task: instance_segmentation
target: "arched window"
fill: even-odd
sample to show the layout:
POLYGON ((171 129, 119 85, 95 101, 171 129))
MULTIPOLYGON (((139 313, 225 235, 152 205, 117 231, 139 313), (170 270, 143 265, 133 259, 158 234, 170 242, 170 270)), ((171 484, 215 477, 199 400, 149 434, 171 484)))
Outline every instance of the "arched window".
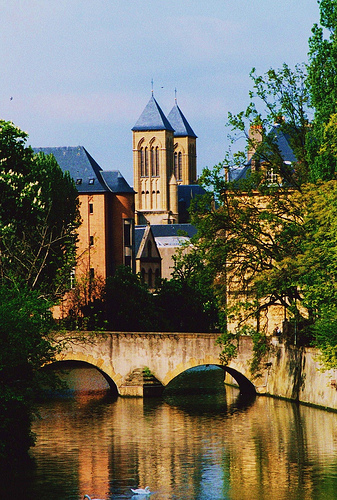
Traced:
POLYGON ((151 172, 151 176, 155 176, 156 175, 155 168, 155 150, 152 146, 151 148, 150 159, 151 172))
POLYGON ((148 177, 149 173, 149 164, 148 149, 149 148, 145 147, 145 171, 144 176, 147 177, 148 177))
POLYGON ((145 165, 144 154, 144 150, 142 147, 139 152, 139 159, 141 175, 143 178, 145 175, 145 165))
POLYGON ((180 152, 175 152, 174 155, 174 174, 177 180, 182 180, 182 153, 180 152))
POLYGON ((155 174, 158 178, 159 174, 159 150, 158 145, 155 149, 155 172, 156 172, 155 174))
POLYGON ((182 180, 182 154, 180 151, 178 154, 178 175, 177 180, 182 180))

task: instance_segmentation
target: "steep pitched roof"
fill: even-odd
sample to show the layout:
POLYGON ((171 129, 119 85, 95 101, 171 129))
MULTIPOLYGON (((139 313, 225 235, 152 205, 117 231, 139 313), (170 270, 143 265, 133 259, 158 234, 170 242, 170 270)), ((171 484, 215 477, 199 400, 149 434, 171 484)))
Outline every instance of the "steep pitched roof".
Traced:
MULTIPOLYGON (((190 238, 195 235, 197 231, 196 227, 191 224, 186 223, 184 224, 165 224, 151 225, 152 232, 155 238, 166 237, 179 237, 182 233, 186 234, 188 238, 190 238)), ((141 225, 136 227, 142 227, 141 225)))
POLYGON ((168 116, 168 120, 172 126, 175 131, 174 134, 175 137, 186 137, 186 136, 190 137, 197 138, 196 134, 194 132, 179 107, 176 103, 170 112, 168 116))
POLYGON ((101 170, 101 175, 105 182, 112 192, 117 193, 134 193, 133 189, 127 182, 121 173, 117 170, 113 171, 107 171, 101 170))
MULTIPOLYGON (((270 137, 274 138, 275 143, 278 147, 279 151, 284 163, 292 163, 298 161, 291 146, 291 134, 284 132, 280 126, 276 124, 271 129, 269 133, 270 137)), ((254 155, 247 163, 244 167, 240 168, 234 168, 229 170, 229 181, 233 182, 245 179, 250 175, 251 171, 251 166, 254 155)))
POLYGON ((136 259, 141 259, 146 245, 149 240, 153 241, 155 253, 156 255, 152 256, 153 259, 161 259, 157 246, 152 230, 152 226, 148 225, 144 226, 135 226, 135 251, 136 259))
POLYGON ((141 115, 132 130, 133 131, 161 130, 165 130, 174 131, 174 130, 155 99, 153 94, 141 115))
POLYGON ((56 147, 34 148, 35 153, 42 152, 47 155, 53 154, 57 162, 63 171, 68 171, 75 183, 79 193, 99 193, 107 192, 124 193, 133 191, 119 171, 108 172, 103 170, 82 145, 76 147, 56 147))

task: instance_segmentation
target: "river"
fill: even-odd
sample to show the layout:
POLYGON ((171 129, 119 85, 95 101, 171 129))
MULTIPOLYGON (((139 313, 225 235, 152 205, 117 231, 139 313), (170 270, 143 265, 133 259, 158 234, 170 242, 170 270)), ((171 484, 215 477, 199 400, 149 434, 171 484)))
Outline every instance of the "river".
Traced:
MULTIPOLYGON (((212 370, 207 374, 215 391, 211 394, 193 394, 167 395, 161 398, 119 398, 109 395, 104 386, 90 387, 91 391, 77 390, 67 397, 52 398, 39 404, 39 417, 34 423, 36 446, 30 450, 33 465, 14 482, 3 480, 0 488, 1 498, 32 500, 79 500, 86 494, 99 499, 204 500, 294 500, 328 500, 337 499, 337 414, 319 409, 261 396, 249 401, 242 398, 237 389, 228 387, 224 390, 217 377, 219 373, 212 370), (149 497, 133 496, 131 488, 148 486, 153 493, 149 497)), ((80 377, 83 383, 93 382, 98 371, 82 369, 80 377)))

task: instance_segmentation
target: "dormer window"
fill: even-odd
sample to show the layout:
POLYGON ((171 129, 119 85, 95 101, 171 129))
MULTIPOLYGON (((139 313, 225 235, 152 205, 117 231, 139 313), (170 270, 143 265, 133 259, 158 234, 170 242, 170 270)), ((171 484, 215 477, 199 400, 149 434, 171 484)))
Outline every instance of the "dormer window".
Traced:
POLYGON ((82 184, 82 179, 81 178, 77 178, 76 181, 76 185, 78 185, 82 184))
POLYGON ((92 185, 94 184, 95 179, 94 178, 90 178, 89 180, 89 184, 92 185))

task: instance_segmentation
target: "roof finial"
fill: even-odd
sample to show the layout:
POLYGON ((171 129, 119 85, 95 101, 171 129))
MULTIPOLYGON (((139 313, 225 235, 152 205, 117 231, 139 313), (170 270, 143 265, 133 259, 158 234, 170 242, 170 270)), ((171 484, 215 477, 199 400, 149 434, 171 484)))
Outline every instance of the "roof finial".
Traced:
POLYGON ((152 90, 152 96, 154 92, 154 82, 152 77, 151 82, 151 90, 152 88, 151 92, 152 90))
POLYGON ((177 90, 175 87, 175 102, 177 105, 177 90))

